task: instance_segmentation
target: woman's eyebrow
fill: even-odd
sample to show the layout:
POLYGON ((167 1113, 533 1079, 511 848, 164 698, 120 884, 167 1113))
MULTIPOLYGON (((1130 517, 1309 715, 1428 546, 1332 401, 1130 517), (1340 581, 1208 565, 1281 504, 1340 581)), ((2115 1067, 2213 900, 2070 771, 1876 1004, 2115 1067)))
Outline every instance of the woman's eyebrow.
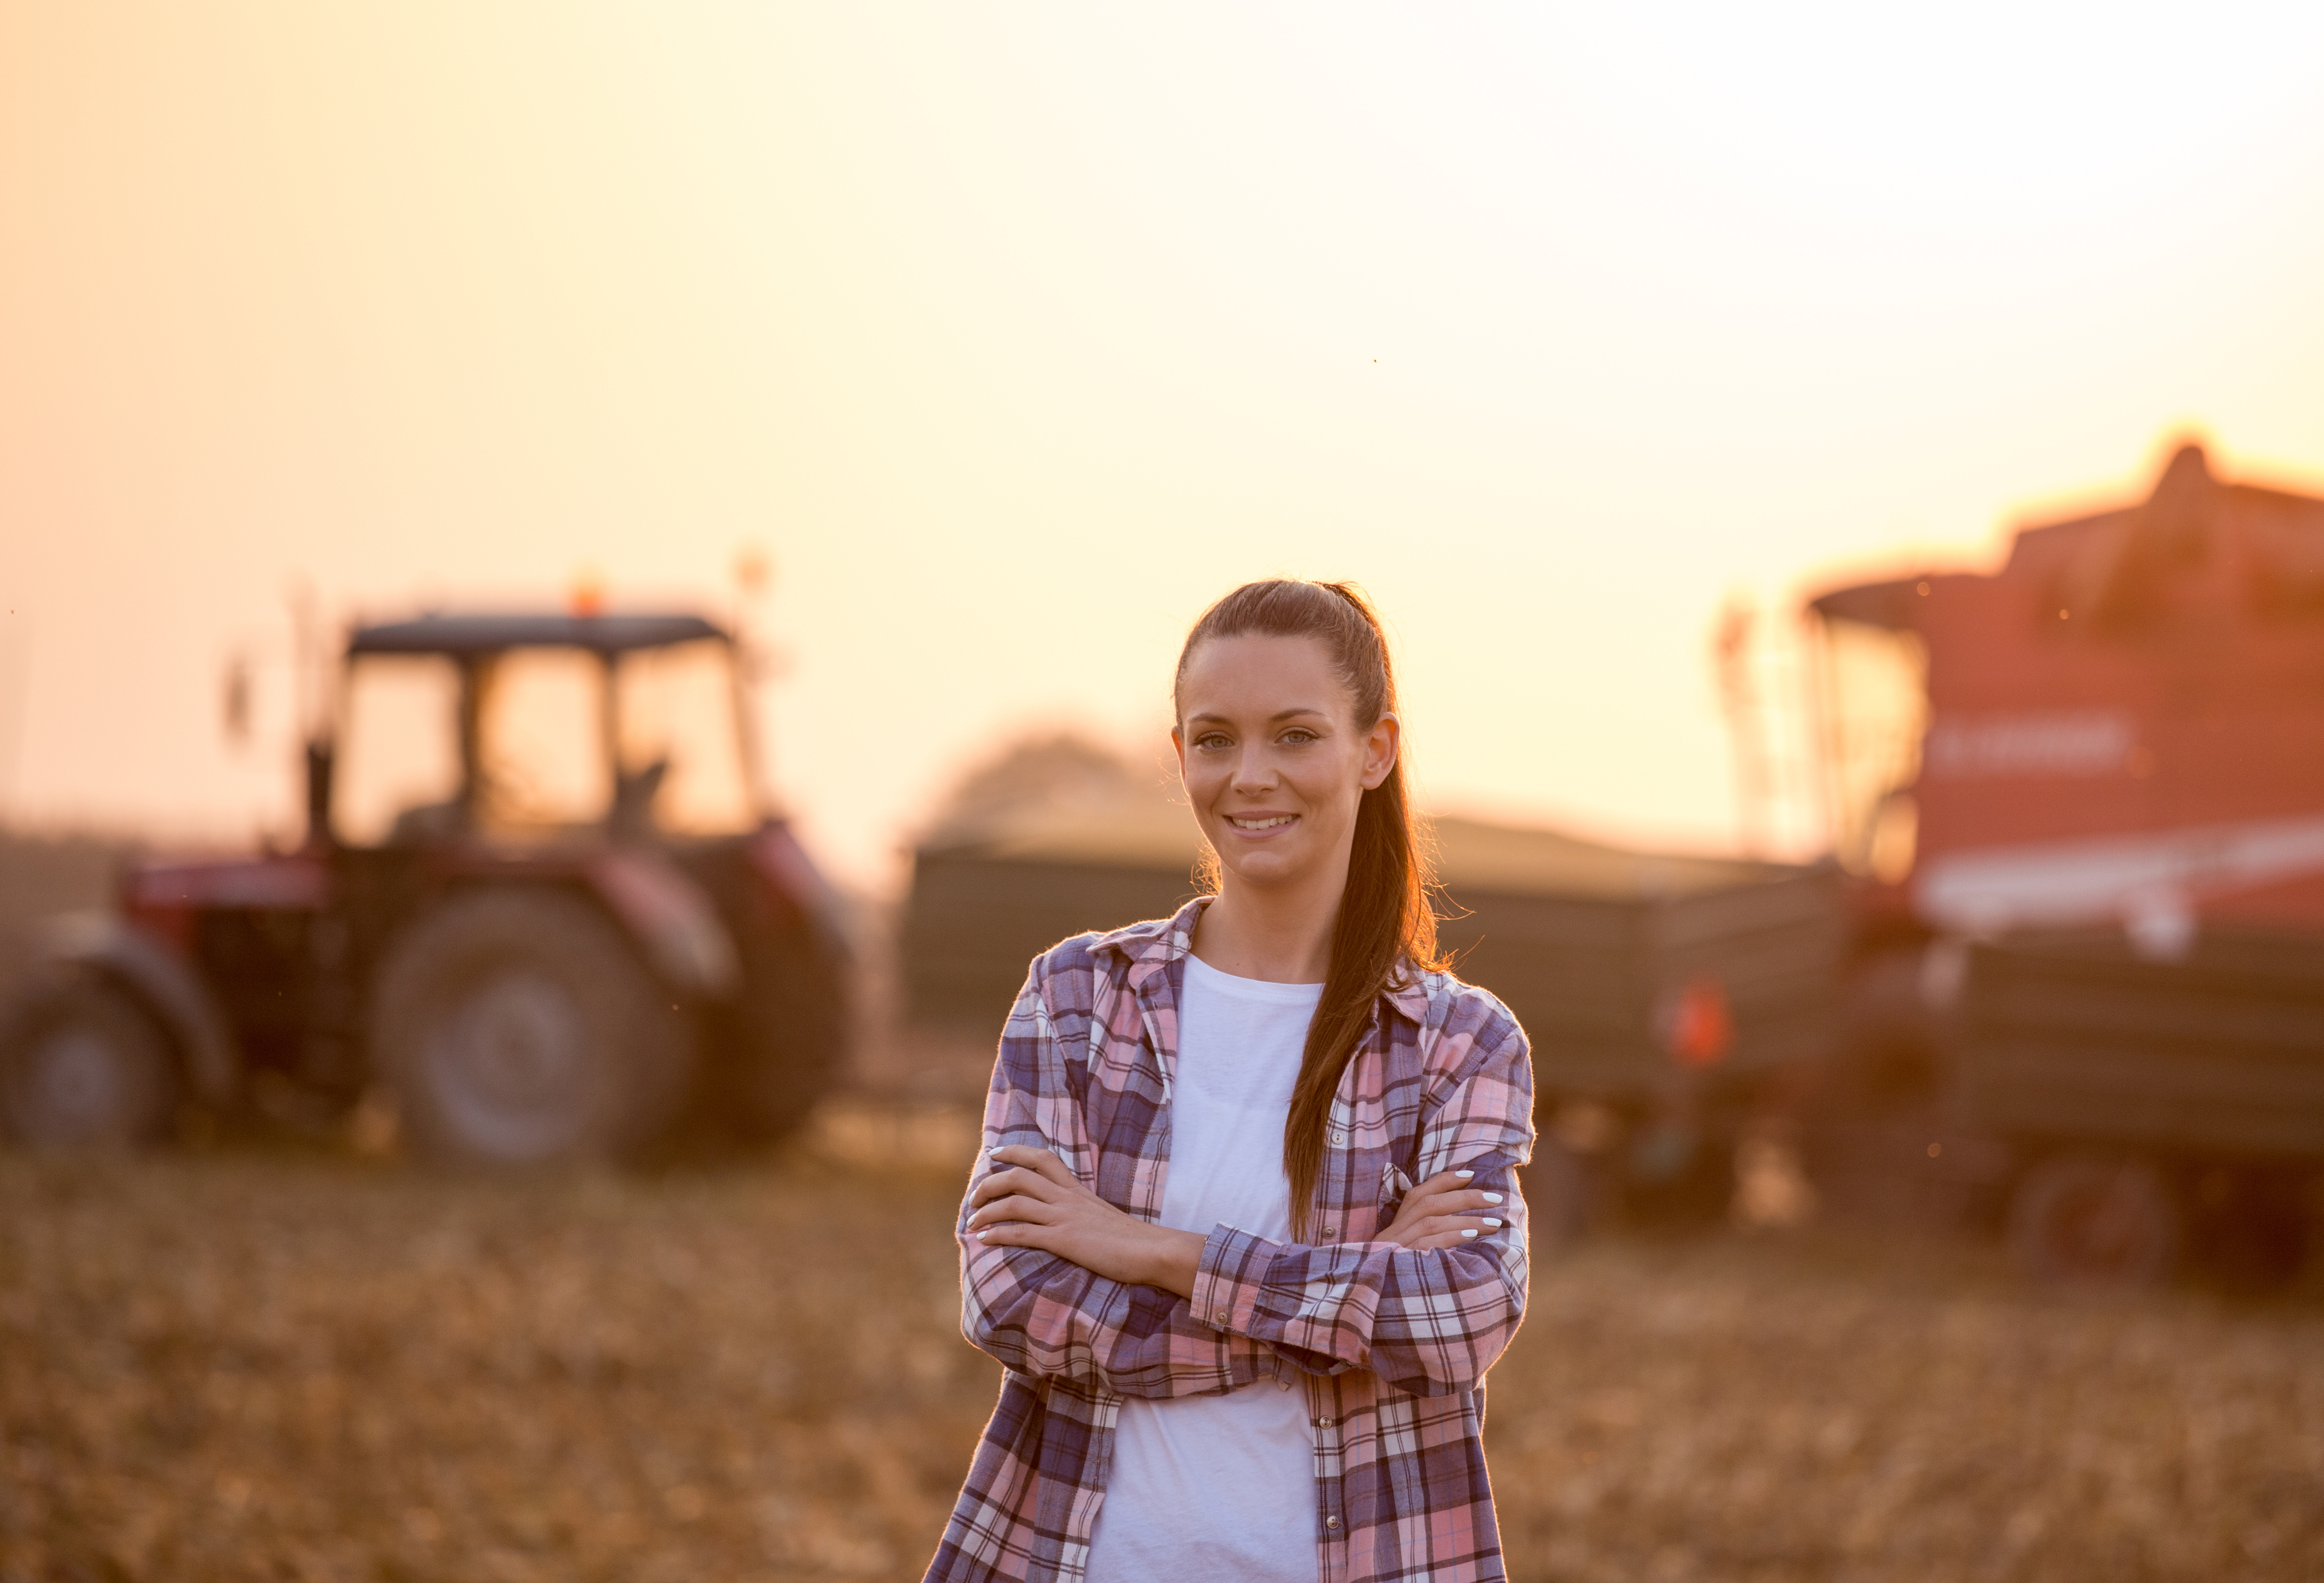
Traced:
MULTIPOLYGON (((1301 715, 1316 715, 1329 718, 1329 710, 1312 706, 1296 706, 1278 712, 1270 718, 1269 723, 1276 723, 1301 715)), ((1208 712, 1195 713, 1188 717, 1189 724, 1207 722, 1226 724, 1233 723, 1230 717, 1208 712)))

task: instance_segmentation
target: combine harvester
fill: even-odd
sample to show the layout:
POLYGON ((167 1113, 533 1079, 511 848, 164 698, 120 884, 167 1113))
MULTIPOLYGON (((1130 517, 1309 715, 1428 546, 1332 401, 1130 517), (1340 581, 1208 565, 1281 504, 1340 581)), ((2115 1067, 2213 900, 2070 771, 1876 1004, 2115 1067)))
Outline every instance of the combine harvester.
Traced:
POLYGON ((2013 1248, 2035 1275, 2098 1284, 2151 1284, 2188 1256, 2233 1278, 2282 1278, 2300 1265, 2324 1163, 2324 501, 2214 479, 2200 449, 2179 450, 2144 503, 2019 531, 2006 566, 1991 575, 1935 573, 1827 592, 1810 603, 1822 637, 1823 743, 1842 862, 1854 872, 1849 1032, 1810 1137, 1812 1164, 1831 1195, 1905 1180, 2005 1201, 2013 1248))

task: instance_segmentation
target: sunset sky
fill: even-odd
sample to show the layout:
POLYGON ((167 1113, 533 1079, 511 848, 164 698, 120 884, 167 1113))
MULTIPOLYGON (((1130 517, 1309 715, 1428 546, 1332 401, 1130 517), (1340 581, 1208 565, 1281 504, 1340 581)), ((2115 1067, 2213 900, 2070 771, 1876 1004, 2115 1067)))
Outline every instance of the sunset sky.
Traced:
POLYGON ((286 592, 303 582, 332 621, 437 604, 554 603, 593 572, 614 604, 731 603, 737 550, 761 545, 778 569, 757 620, 789 662, 763 696, 775 781, 835 869, 873 888, 947 777, 1017 731, 1075 726, 1151 756, 1177 638, 1209 598, 1255 575, 1352 576, 1374 592, 1400 640, 1415 765, 1434 804, 1711 848, 1735 839, 1734 796, 1706 643, 1723 599, 1788 611, 1805 587, 1922 557, 1974 561, 2015 520, 2144 491, 2174 436, 2208 435, 2218 472, 2324 492, 2324 15, 2315 5, 1618 6, 49 4, 0 3, 0 819, 240 839, 293 822, 286 592), (238 649, 259 657, 259 740, 238 751, 220 733, 221 669, 238 649))

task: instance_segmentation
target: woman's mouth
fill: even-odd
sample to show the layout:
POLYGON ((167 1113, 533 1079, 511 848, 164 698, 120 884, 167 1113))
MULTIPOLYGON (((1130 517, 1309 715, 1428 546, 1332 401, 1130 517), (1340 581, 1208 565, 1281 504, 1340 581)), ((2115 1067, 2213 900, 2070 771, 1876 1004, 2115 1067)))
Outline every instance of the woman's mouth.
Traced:
POLYGON ((1265 835, 1290 825, 1296 822, 1297 816, 1291 815, 1269 815, 1250 816, 1224 815, 1225 822, 1239 832, 1252 835, 1265 835))

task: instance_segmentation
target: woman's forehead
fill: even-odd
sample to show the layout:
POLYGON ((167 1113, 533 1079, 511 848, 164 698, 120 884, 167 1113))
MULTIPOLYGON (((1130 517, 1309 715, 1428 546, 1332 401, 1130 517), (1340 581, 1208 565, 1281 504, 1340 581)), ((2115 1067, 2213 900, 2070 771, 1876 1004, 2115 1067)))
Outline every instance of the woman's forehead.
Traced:
POLYGON ((1182 715, 1212 713, 1241 716, 1255 713, 1268 716, 1300 708, 1333 713, 1347 707, 1351 692, 1321 640, 1305 635, 1246 634, 1204 640, 1190 652, 1178 679, 1177 700, 1182 715))

